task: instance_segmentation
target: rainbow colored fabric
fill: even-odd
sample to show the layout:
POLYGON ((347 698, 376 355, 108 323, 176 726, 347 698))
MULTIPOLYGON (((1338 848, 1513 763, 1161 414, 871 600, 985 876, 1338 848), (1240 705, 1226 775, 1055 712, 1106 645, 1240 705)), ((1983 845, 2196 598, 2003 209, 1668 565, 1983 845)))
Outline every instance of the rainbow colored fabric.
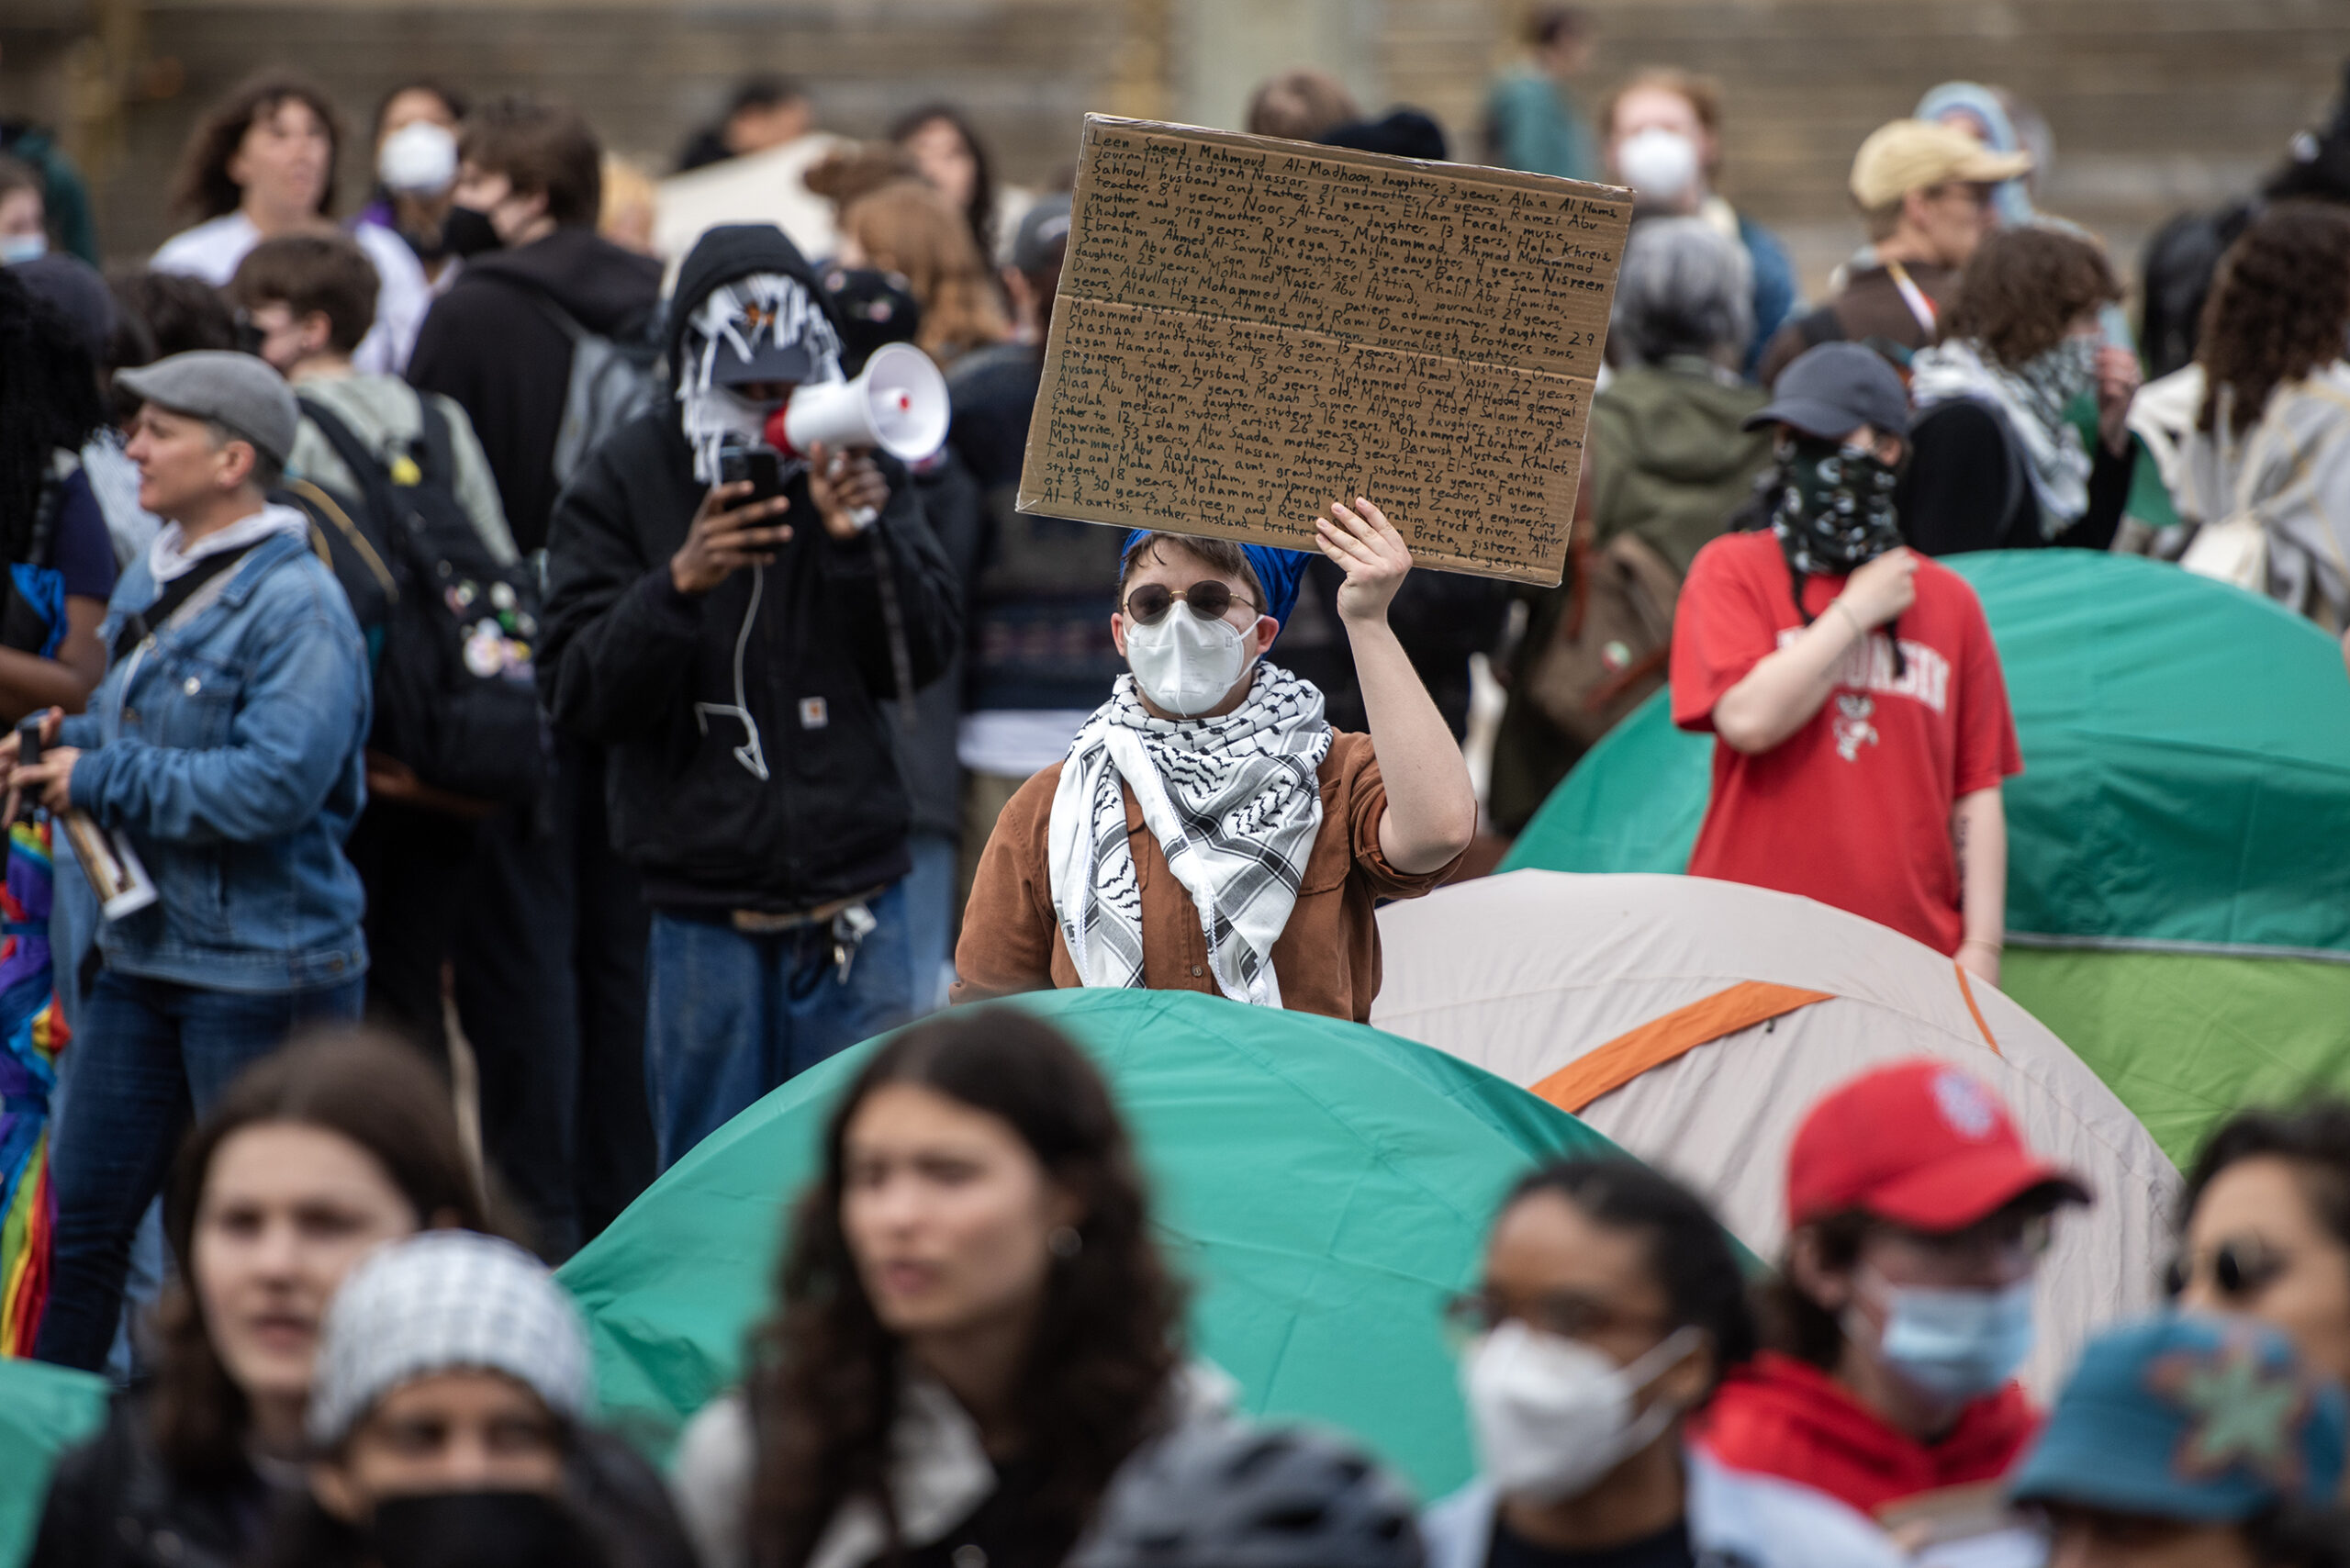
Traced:
POLYGON ((5 888, 0 888, 0 918, 5 920, 5 939, 0 939, 0 1356, 28 1356, 46 1301, 53 1211, 47 1172, 48 1126, 58 1058, 71 1036, 57 1004, 48 933, 53 884, 50 826, 45 819, 10 828, 5 888))

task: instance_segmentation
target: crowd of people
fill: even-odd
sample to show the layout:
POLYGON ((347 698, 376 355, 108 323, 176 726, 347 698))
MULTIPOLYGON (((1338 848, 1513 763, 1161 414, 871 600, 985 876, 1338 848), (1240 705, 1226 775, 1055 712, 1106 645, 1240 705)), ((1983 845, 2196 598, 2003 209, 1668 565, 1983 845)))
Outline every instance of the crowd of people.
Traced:
MULTIPOLYGON (((2350 1108, 2243 1113, 2213 1137, 2187 1185, 2170 1313, 2099 1337, 2046 1412, 2016 1382, 2052 1229, 2098 1224, 2097 1193, 2034 1154, 1983 1084, 1930 1061, 1864 1075, 1815 1107, 1784 1170, 1788 1242, 1757 1286, 1703 1200, 1629 1160, 1574 1160, 1531 1170, 1494 1214, 1479 1276, 1451 1313, 1481 1478, 1425 1512, 1349 1439, 1238 1421, 1228 1379, 1194 1359, 1123 1114, 1080 1049, 1019 1010, 938 1008, 1062 986, 1174 990, 1366 1022, 1382 977, 1376 908, 1464 874, 1622 717, 1663 688, 1676 725, 1713 735, 1713 790, 1689 870, 1809 896, 1899 931, 1998 984, 2009 872, 2002 783, 2024 768, 1998 648, 1952 554, 2053 548, 2143 553, 2270 598, 2350 645, 2350 95, 2210 246, 2156 245, 2136 327, 2187 356, 2143 355, 2103 242, 2034 205, 2046 128, 2011 94, 1946 83, 1856 147, 1848 186, 1865 242, 1808 302, 1782 242, 1718 191, 1728 148, 1721 88, 1677 68, 1635 69, 1584 118, 1589 18, 1544 7, 1487 108, 1489 162, 1629 186, 1634 202, 1563 583, 1537 592, 1420 570, 1379 495, 1328 497, 1307 552, 1026 514, 1013 505, 1073 215, 1068 175, 1014 192, 954 105, 918 104, 867 144, 830 136, 800 84, 748 79, 678 160, 694 230, 567 105, 407 81, 375 106, 367 200, 337 218, 344 111, 298 75, 259 75, 204 117, 170 200, 186 222, 141 266, 104 272, 72 168, 37 135, 0 155, 0 769, 11 802, 10 935, 46 928, 41 1026, 11 1035, 6 1102, 48 1108, 37 1294, 9 1293, 0 1345, 128 1383, 100 1435, 57 1467, 36 1562, 987 1568, 1671 1568, 1695 1563, 2350 1563, 2343 1487, 2350 1345, 2350 1108), (550 1274, 664 1171, 775 1088, 849 1047, 902 1025, 839 1096, 744 1382, 694 1419, 666 1479, 596 1422, 586 1329, 550 1274), (789 438, 794 391, 845 382, 892 344, 929 357, 952 406, 945 444, 919 458, 789 438), (1480 660, 1507 689, 1483 803, 1463 747, 1480 660), (2193 321, 2152 318, 2195 285, 2193 321)), ((1444 129, 1409 105, 1370 115, 1332 75, 1301 68, 1261 85, 1250 131, 1442 160, 1444 129)))

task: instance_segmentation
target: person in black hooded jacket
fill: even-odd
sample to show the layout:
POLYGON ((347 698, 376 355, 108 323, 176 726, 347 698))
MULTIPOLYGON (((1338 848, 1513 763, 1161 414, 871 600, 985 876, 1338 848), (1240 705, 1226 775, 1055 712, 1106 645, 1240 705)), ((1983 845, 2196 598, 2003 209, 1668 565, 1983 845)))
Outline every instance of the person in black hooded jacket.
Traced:
POLYGON ((665 331, 677 396, 625 426, 598 451, 558 503, 550 532, 548 599, 538 671, 556 723, 610 747, 609 806, 614 846, 641 871, 655 919, 648 949, 647 1073, 663 1167, 793 1073, 910 1016, 914 980, 904 913, 910 805, 878 703, 926 685, 944 669, 960 634, 954 576, 904 469, 889 457, 814 450, 783 459, 780 498, 755 500, 749 484, 721 485, 728 451, 755 443, 795 385, 839 377, 839 332, 816 275, 778 228, 744 224, 711 230, 684 262, 665 331))

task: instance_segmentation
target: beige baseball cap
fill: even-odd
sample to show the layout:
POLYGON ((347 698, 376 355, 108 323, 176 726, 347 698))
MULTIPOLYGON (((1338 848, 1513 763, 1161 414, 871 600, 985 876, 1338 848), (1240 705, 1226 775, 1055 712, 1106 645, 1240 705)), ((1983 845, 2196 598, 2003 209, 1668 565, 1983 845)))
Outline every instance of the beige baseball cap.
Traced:
POLYGON ((2028 152, 2000 153, 1990 150, 1962 130, 1942 123, 1904 118, 1880 127, 1863 141, 1854 159, 1850 180, 1851 193, 1863 208, 1880 207, 1911 191, 1952 182, 1997 183, 2022 175, 2033 166, 2028 152))

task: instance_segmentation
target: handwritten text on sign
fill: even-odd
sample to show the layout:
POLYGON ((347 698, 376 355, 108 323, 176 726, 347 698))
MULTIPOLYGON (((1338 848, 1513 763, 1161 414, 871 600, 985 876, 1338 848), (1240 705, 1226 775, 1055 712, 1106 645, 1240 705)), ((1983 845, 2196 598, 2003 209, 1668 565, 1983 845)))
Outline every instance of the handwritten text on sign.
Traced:
POLYGON ((1622 192, 1546 177, 1402 160, 1264 139, 1089 117, 1070 238, 1019 498, 1021 510, 1313 548, 1313 518, 1329 499, 1369 495, 1404 529, 1421 564, 1538 582, 1560 578, 1589 402, 1629 208, 1622 192))

